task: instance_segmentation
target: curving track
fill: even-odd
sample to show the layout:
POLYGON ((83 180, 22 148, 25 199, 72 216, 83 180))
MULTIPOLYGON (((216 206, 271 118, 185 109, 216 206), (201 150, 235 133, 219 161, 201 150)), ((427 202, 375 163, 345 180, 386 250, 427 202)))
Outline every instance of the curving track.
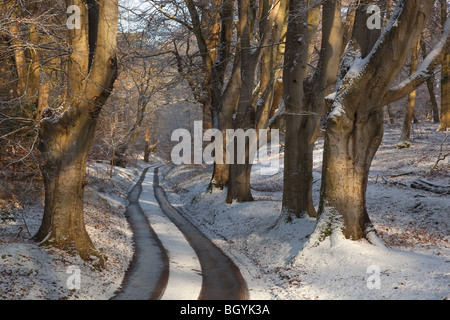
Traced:
POLYGON ((127 273, 122 289, 113 299, 123 300, 127 299, 140 300, 151 299, 174 300, 243 300, 248 298, 247 287, 245 281, 236 265, 213 243, 175 209, 168 201, 165 192, 159 184, 158 168, 152 167, 144 171, 140 179, 129 194, 128 218, 134 233, 136 250, 131 266, 127 273))

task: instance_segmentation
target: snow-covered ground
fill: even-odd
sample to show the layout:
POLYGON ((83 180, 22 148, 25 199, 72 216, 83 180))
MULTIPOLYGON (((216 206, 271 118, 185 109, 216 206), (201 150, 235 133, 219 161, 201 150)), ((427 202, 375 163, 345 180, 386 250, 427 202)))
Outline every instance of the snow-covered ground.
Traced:
POLYGON ((42 219, 43 205, 38 202, 32 206, 25 206, 22 210, 16 211, 13 220, 0 220, 0 300, 21 299, 109 299, 121 285, 126 271, 134 253, 132 234, 125 216, 127 194, 129 189, 140 176, 141 170, 139 166, 126 169, 115 167, 112 180, 109 178, 110 166, 90 161, 87 172, 89 181, 85 194, 85 215, 86 229, 97 248, 101 249, 107 258, 105 270, 100 271, 96 269, 89 263, 83 261, 76 255, 72 255, 53 248, 39 246, 29 238, 36 234, 42 219))
MULTIPOLYGON (((259 175, 262 165, 255 165, 252 183, 254 202, 225 204, 226 191, 205 192, 211 175, 211 168, 203 166, 166 166, 160 170, 165 179, 161 182, 174 206, 230 256, 239 267, 248 284, 251 299, 441 299, 450 295, 450 247, 448 240, 450 225, 450 197, 412 188, 409 184, 420 177, 441 184, 450 184, 448 159, 439 163, 436 170, 431 171, 439 154, 441 142, 446 134, 435 132, 437 125, 425 122, 414 127, 411 148, 399 150, 395 148, 401 127, 388 125, 383 144, 376 156, 372 167, 367 194, 367 204, 370 217, 388 248, 375 247, 363 241, 356 242, 343 239, 328 239, 316 247, 304 248, 314 230, 315 219, 302 218, 290 224, 278 223, 281 206, 283 173, 282 168, 283 154, 279 155, 281 167, 279 172, 270 176, 259 175)), ((120 286, 133 254, 132 233, 125 217, 126 195, 142 171, 143 164, 126 169, 115 168, 114 177, 109 179, 108 166, 90 162, 88 173, 90 182, 87 188, 85 209, 87 230, 97 247, 102 248, 107 257, 106 270, 99 271, 75 256, 51 248, 39 247, 28 238, 38 230, 42 217, 42 203, 16 211, 15 221, 0 220, 0 299, 109 299, 120 286), (71 283, 78 269, 80 273, 80 289, 70 290, 71 283)), ((314 201, 318 203, 323 142, 319 140, 314 151, 314 201)), ((442 147, 448 152, 449 144, 442 147)))
MULTIPOLYGON (((352 241, 344 239, 328 239, 316 247, 305 246, 315 227, 315 219, 303 218, 288 224, 278 222, 281 206, 283 173, 281 168, 280 172, 271 176, 260 176, 261 165, 254 166, 252 177, 252 191, 256 202, 225 204, 226 191, 206 192, 211 174, 210 168, 198 166, 178 166, 165 170, 163 185, 169 192, 170 201, 206 235, 234 259, 249 284, 250 299, 448 299, 450 291, 450 247, 448 240, 450 225, 450 197, 416 189, 410 188, 410 183, 420 177, 441 184, 449 184, 448 160, 439 163, 435 171, 431 171, 439 154, 441 142, 446 134, 436 132, 436 124, 424 123, 414 127, 411 149, 396 150, 400 130, 400 126, 388 126, 383 143, 373 163, 367 194, 367 203, 369 214, 383 240, 387 244, 387 248, 373 246, 364 241, 352 241)), ((323 141, 319 141, 314 151, 314 197, 317 205, 319 192, 323 141)), ((449 143, 443 146, 448 153, 449 143)))

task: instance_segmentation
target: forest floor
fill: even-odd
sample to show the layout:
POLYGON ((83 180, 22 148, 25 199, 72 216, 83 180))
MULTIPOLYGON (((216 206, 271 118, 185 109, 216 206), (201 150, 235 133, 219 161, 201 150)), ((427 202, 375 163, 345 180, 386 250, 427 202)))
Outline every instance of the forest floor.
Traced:
MULTIPOLYGON (((253 167, 251 186, 255 202, 225 204, 226 191, 206 192, 211 172, 197 166, 174 167, 166 170, 163 184, 172 203, 206 235, 234 260, 247 280, 251 299, 449 299, 450 287, 450 246, 449 242, 450 226, 450 196, 412 188, 410 184, 420 179, 439 185, 450 185, 448 159, 439 162, 435 169, 431 170, 436 163, 446 133, 436 133, 437 125, 427 122, 414 126, 410 149, 396 149, 401 125, 387 125, 382 145, 375 158, 371 169, 367 193, 367 208, 371 219, 387 248, 378 247, 363 241, 354 241, 343 239, 328 239, 316 247, 305 246, 314 230, 316 219, 306 217, 290 223, 277 223, 281 208, 283 173, 282 153, 280 157, 281 168, 279 172, 270 176, 258 174, 265 165, 258 164, 253 167)), ((318 140, 314 153, 314 181, 313 190, 316 209, 319 201, 323 140, 318 140)), ((447 154, 450 150, 448 140, 442 150, 447 154)))
MULTIPOLYGON (((383 142, 372 164, 367 193, 367 207, 369 215, 387 248, 377 247, 362 241, 339 239, 327 240, 313 248, 303 248, 315 228, 315 218, 301 218, 289 224, 277 224, 281 205, 283 173, 282 154, 278 155, 281 166, 278 173, 268 176, 259 175, 262 165, 254 165, 252 177, 254 202, 225 204, 226 191, 206 192, 212 168, 204 166, 166 166, 160 170, 165 179, 161 182, 172 204, 218 246, 234 260, 247 282, 251 299, 448 299, 450 291, 450 245, 448 241, 450 226, 450 196, 410 187, 412 183, 421 179, 441 185, 450 185, 449 159, 439 162, 433 171, 446 133, 436 133, 437 125, 424 121, 413 128, 411 148, 398 150, 396 146, 400 131, 400 125, 387 125, 383 142), (379 284, 379 289, 372 288, 371 284, 379 284)), ((125 216, 126 196, 138 178, 144 166, 141 161, 128 169, 115 168, 113 178, 109 178, 109 169, 107 165, 91 162, 88 171, 89 182, 86 193, 85 216, 87 230, 97 247, 102 249, 107 258, 106 269, 99 271, 76 255, 50 248, 37 246, 31 239, 39 227, 43 210, 42 198, 38 197, 8 215, 3 211, 0 222, 0 299, 110 299, 120 287, 134 252, 132 233, 125 216), (80 273, 80 288, 71 290, 69 285, 75 270, 80 273)), ((323 140, 318 140, 314 153, 314 201, 317 206, 319 196, 323 140)), ((442 152, 448 153, 450 144, 448 138, 442 152)))
POLYGON ((92 264, 81 260, 77 254, 59 250, 54 248, 40 246, 30 238, 38 231, 42 219, 43 209, 43 197, 30 197, 26 205, 22 205, 16 210, 11 212, 7 215, 3 214, 0 223, 0 300, 33 299, 55 300, 60 299, 110 299, 120 287, 134 253, 133 234, 125 216, 127 203, 127 195, 141 174, 143 167, 136 165, 126 169, 118 167, 114 168, 113 177, 110 179, 110 166, 90 161, 87 168, 88 185, 85 191, 85 201, 84 208, 86 229, 97 248, 101 249, 106 257, 106 269, 101 271, 94 268, 92 264), (78 274, 81 283, 75 282, 78 274))

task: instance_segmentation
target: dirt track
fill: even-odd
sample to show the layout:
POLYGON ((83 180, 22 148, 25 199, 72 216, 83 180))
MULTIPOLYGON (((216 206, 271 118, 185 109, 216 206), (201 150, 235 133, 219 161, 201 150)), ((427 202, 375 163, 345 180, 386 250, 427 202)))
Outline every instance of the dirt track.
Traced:
POLYGON ((161 298, 167 285, 169 276, 168 254, 155 232, 148 223, 147 219, 139 205, 139 199, 142 189, 142 183, 145 179, 148 170, 154 170, 153 191, 159 205, 163 212, 182 233, 198 257, 201 267, 202 282, 199 300, 244 300, 248 298, 247 285, 239 270, 230 258, 226 256, 223 252, 175 209, 171 205, 167 199, 165 192, 159 184, 158 168, 149 168, 144 171, 140 179, 129 195, 128 218, 134 233, 136 249, 134 258, 125 278, 123 288, 113 299, 123 300, 128 299, 134 300, 157 299, 161 298))

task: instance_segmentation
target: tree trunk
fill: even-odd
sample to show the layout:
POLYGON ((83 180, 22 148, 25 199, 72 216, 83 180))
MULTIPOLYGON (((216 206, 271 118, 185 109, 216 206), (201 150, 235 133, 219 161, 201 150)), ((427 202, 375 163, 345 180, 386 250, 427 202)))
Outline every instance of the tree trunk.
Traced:
MULTIPOLYGON (((294 217, 299 218, 306 214, 314 218, 317 214, 313 204, 312 193, 312 186, 313 176, 312 176, 314 140, 312 136, 308 137, 304 136, 316 131, 312 128, 300 130, 301 125, 308 123, 307 121, 298 119, 292 117, 288 117, 286 127, 291 129, 298 128, 295 131, 300 133, 296 139, 292 135, 286 136, 285 153, 285 172, 284 185, 282 203, 282 214, 286 220, 290 220, 294 217)), ((309 122, 310 126, 313 123, 309 122)))
MULTIPOLYGON (((14 48, 14 58, 17 74, 18 79, 17 94, 21 95, 25 95, 27 91, 27 75, 28 71, 25 52, 23 48, 23 43, 19 36, 20 34, 20 29, 19 22, 14 22, 10 24, 10 32, 13 38, 12 37, 11 43, 14 48)), ((16 17, 14 13, 10 16, 14 19, 16 17)))
MULTIPOLYGON (((416 90, 408 94, 408 100, 406 112, 404 119, 401 136, 398 145, 397 143, 397 148, 401 149, 402 148, 410 148, 410 137, 411 133, 412 123, 415 118, 414 116, 416 97, 416 90)), ((418 58, 420 50, 420 39, 413 51, 411 58, 410 75, 412 75, 416 72, 418 64, 418 58)))
MULTIPOLYGON (((361 51, 354 51, 357 60, 344 77, 337 91, 332 110, 328 117, 325 141, 320 205, 316 230, 311 239, 319 241, 332 234, 340 233, 347 238, 355 240, 366 238, 371 242, 378 241, 366 209, 366 193, 369 170, 374 156, 382 140, 383 130, 383 99, 386 93, 406 62, 418 40, 425 22, 435 1, 408 0, 399 2, 399 7, 387 28, 371 51, 367 45, 360 45, 361 51)), ((358 28, 357 22, 353 31, 355 44, 360 44, 367 40, 363 33, 370 30, 358 28)), ((356 20, 363 23, 367 21, 365 4, 358 11, 356 20)))
POLYGON ((430 97, 431 106, 430 111, 430 118, 432 118, 434 123, 439 123, 440 121, 438 104, 435 93, 434 84, 434 77, 431 77, 427 79, 426 83, 427 87, 430 97))
POLYGON ((41 243, 65 249, 75 249, 83 259, 91 259, 96 256, 95 263, 100 267, 104 267, 104 257, 94 246, 85 229, 83 213, 83 190, 86 184, 85 177, 87 157, 95 135, 96 122, 102 107, 109 96, 117 76, 116 45, 118 14, 118 3, 104 0, 99 1, 99 15, 88 22, 88 10, 82 0, 67 0, 67 5, 77 4, 81 10, 84 28, 69 30, 69 36, 73 50, 69 59, 68 80, 68 95, 62 105, 45 110, 40 122, 39 135, 40 140, 39 145, 43 161, 41 169, 44 178, 45 196, 45 205, 43 221, 35 239, 41 243), (96 45, 89 47, 89 36, 93 37, 94 31, 97 37, 96 45), (94 52, 93 61, 89 63, 90 50, 94 52))
POLYGON ((387 105, 386 107, 388 115, 388 117, 390 124, 394 124, 395 123, 395 119, 393 114, 392 109, 390 105, 387 105))
POLYGON ((42 112, 47 108, 49 104, 49 100, 50 88, 48 83, 46 82, 42 82, 39 87, 38 102, 37 115, 37 119, 40 119, 42 115, 42 112))
POLYGON ((151 151, 150 148, 150 127, 148 127, 145 134, 144 154, 144 159, 143 157, 144 162, 148 163, 149 161, 151 151))
POLYGON ((285 219, 298 218, 306 214, 312 217, 317 215, 312 199, 313 169, 313 150, 314 144, 319 135, 320 118, 326 112, 325 97, 328 92, 328 87, 336 81, 343 41, 343 25, 341 19, 341 8, 339 3, 335 1, 328 1, 323 6, 323 36, 319 62, 316 71, 309 79, 305 81, 306 69, 306 62, 314 44, 309 38, 314 37, 316 27, 311 22, 318 24, 318 17, 312 18, 320 13, 319 6, 308 13, 308 21, 310 22, 307 26, 299 19, 293 20, 299 25, 291 27, 286 46, 285 70, 284 75, 286 109, 288 116, 286 120, 285 162, 282 213, 285 219), (301 36, 303 44, 297 41, 301 36))
MULTIPOLYGON (((356 240, 365 237, 367 230, 371 230, 371 223, 365 206, 365 196, 370 164, 381 142, 383 127, 382 107, 375 111, 371 109, 373 103, 365 92, 371 92, 363 81, 352 83, 355 87, 353 92, 348 91, 344 93, 345 103, 336 104, 340 99, 339 94, 341 87, 346 85, 346 78, 351 69, 352 61, 347 59, 353 55, 353 59, 358 56, 362 59, 369 55, 380 33, 380 30, 370 30, 366 27, 367 15, 367 1, 363 1, 356 10, 351 42, 347 50, 351 50, 351 55, 345 54, 350 67, 341 77, 339 90, 327 120, 324 148, 322 171, 322 179, 318 217, 316 229, 320 234, 320 238, 330 235, 336 227, 341 229, 345 237, 356 240), (346 111, 347 104, 351 110, 346 111), (358 110, 357 106, 365 106, 358 110)), ((341 68, 341 73, 345 69, 341 68)))
POLYGON ((325 144, 320 206, 319 213, 323 219, 321 227, 324 235, 328 235, 334 227, 333 223, 337 212, 342 219, 340 226, 346 238, 356 240, 367 237, 367 232, 373 230, 366 208, 366 191, 370 164, 382 140, 383 128, 383 118, 381 112, 374 112, 369 114, 356 114, 353 120, 355 125, 341 121, 336 121, 332 118, 328 119, 325 144))
MULTIPOLYGON (((259 2, 259 12, 257 18, 254 11, 255 3, 249 0, 238 1, 239 20, 238 27, 240 52, 239 56, 240 66, 240 83, 239 100, 232 127, 236 130, 242 129, 245 133, 250 129, 266 128, 268 124, 268 118, 273 95, 273 70, 268 71, 267 66, 273 66, 275 56, 268 51, 269 43, 277 41, 281 36, 282 28, 271 29, 278 16, 282 20, 284 12, 280 12, 280 8, 286 5, 284 0, 272 6, 274 2, 267 0, 259 2), (262 94, 261 103, 253 104, 253 93, 255 89, 256 67, 264 55, 265 59, 261 70, 267 70, 269 74, 261 74, 262 94), (261 38, 257 49, 251 49, 254 32, 255 21, 259 18, 259 34, 261 38)), ((244 140, 245 156, 245 164, 237 164, 237 152, 234 153, 235 159, 234 163, 230 164, 230 170, 228 190, 226 202, 230 204, 233 200, 242 201, 252 201, 250 183, 251 167, 254 160, 250 154, 250 143, 255 143, 255 141, 247 143, 244 140)), ((235 144, 236 149, 240 147, 235 144)))
MULTIPOLYGON (((254 77, 256 69, 256 57, 252 55, 250 50, 252 27, 251 7, 250 0, 243 0, 238 3, 239 19, 240 48, 241 78, 240 96, 233 126, 235 130, 239 129, 246 130, 255 128, 256 117, 254 108, 252 104, 252 96, 254 88, 254 77)), ((235 141, 234 146, 234 158, 230 164, 228 186, 226 202, 230 203, 235 200, 239 202, 250 201, 254 200, 251 194, 250 183, 251 165, 249 155, 250 140, 248 144, 244 140, 245 156, 245 164, 238 164, 237 159, 237 150, 242 148, 238 145, 239 141, 235 141)), ((225 142, 230 145, 230 140, 225 142)))
POLYGON ((250 177, 252 165, 250 164, 235 164, 230 166, 230 177, 227 196, 226 203, 232 203, 234 200, 238 202, 245 202, 254 200, 250 190, 250 177))
POLYGON ((446 131, 450 129, 450 53, 448 52, 444 55, 444 60, 442 66, 441 90, 441 109, 440 126, 438 131, 446 131))
MULTIPOLYGON (((445 131, 450 130, 450 52, 447 46, 442 65, 441 82, 441 111, 440 126, 438 131, 442 132, 445 131)), ((446 23, 447 17, 447 0, 440 0, 441 10, 441 22, 443 29, 446 23)))
MULTIPOLYGON (((439 123, 439 115, 438 104, 435 93, 435 86, 434 75, 426 79, 426 83, 430 98, 431 105, 430 114, 430 119, 432 118, 434 123, 439 123)), ((427 55, 425 42, 421 40, 421 46, 422 56, 425 61, 427 55)))
MULTIPOLYGON (((282 212, 281 217, 286 220, 302 215, 303 213, 298 206, 300 200, 305 194, 301 195, 299 190, 303 187, 299 180, 302 174, 299 167, 300 162, 299 155, 307 150, 300 151, 298 144, 301 140, 299 130, 301 127, 302 112, 301 107, 304 97, 304 92, 303 83, 306 76, 309 37, 307 21, 306 0, 290 1, 289 18, 286 39, 285 58, 283 75, 284 95, 286 115, 286 129, 285 144, 284 167, 282 212), (298 41, 301 36, 301 41, 298 41)), ((303 163, 303 169, 307 167, 308 163, 303 163)))
POLYGON ((225 114, 220 113, 217 116, 218 119, 217 124, 218 131, 219 129, 222 134, 223 148, 223 156, 222 161, 216 161, 214 164, 212 178, 209 187, 210 190, 215 189, 222 190, 228 186, 229 178, 229 165, 226 161, 226 129, 232 128, 232 124, 231 117, 225 114))
POLYGON ((43 173, 45 190, 45 210, 42 224, 36 236, 36 240, 44 244, 58 247, 64 250, 76 250, 82 259, 88 260, 97 257, 96 265, 104 266, 104 259, 102 255, 95 247, 85 229, 83 211, 84 188, 86 184, 85 171, 87 157, 95 130, 95 120, 85 116, 72 125, 70 132, 66 132, 67 127, 56 131, 43 126, 40 137, 42 142, 40 148, 45 156, 46 160, 41 169, 43 173))

